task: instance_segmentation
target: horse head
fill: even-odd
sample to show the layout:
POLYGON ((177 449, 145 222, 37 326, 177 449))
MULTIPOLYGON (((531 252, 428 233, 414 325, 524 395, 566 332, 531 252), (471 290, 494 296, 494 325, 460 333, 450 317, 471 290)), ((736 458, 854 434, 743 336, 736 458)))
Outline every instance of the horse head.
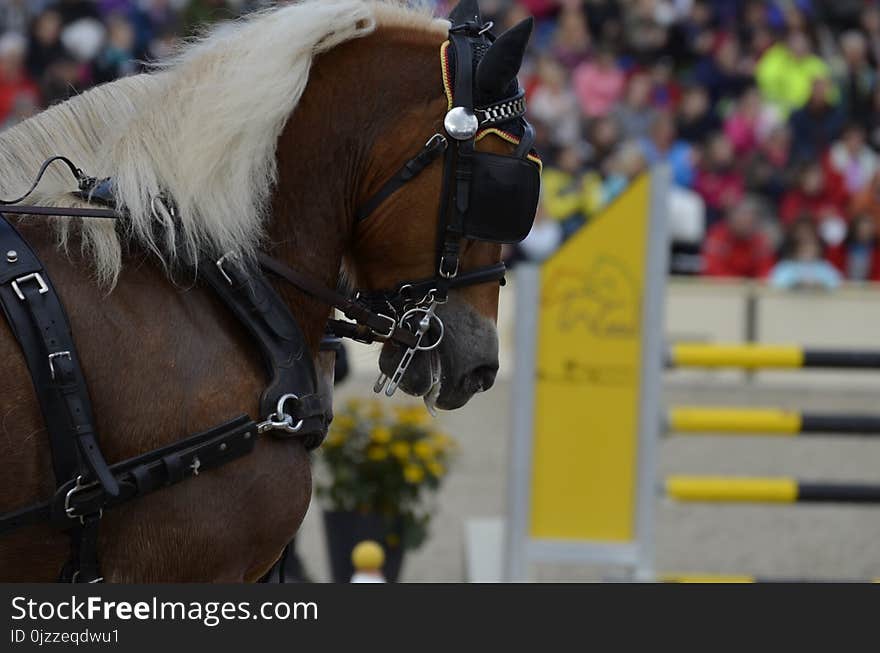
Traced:
POLYGON ((451 34, 429 58, 429 68, 418 73, 431 82, 430 98, 421 98, 393 123, 393 132, 379 134, 357 205, 367 208, 357 221, 347 270, 375 308, 417 331, 420 320, 428 329, 410 361, 406 346, 386 341, 378 363, 388 387, 392 393, 397 383, 408 394, 424 397, 427 405, 452 410, 493 385, 499 364, 496 323, 499 295, 501 244, 524 238, 534 216, 539 163, 531 150, 532 128, 520 117, 525 105, 516 79, 533 24, 529 18, 495 39, 483 23, 476 0, 464 0, 450 13, 451 34), (413 157, 423 142, 429 155, 431 147, 442 152, 426 158, 413 157), (433 300, 437 300, 431 316, 427 315, 433 300))

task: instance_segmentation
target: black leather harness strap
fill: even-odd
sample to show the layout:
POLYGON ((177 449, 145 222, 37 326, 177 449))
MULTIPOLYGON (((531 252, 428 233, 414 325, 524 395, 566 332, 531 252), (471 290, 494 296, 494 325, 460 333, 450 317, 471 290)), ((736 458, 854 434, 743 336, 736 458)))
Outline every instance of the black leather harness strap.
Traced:
POLYGON ((367 327, 380 339, 392 340, 408 347, 415 344, 416 338, 412 332, 398 325, 394 317, 374 312, 346 296, 328 288, 310 277, 263 253, 258 253, 258 260, 261 267, 293 285, 314 298, 341 311, 348 318, 367 327))
POLYGON ((379 207, 387 198, 417 176, 440 155, 447 149, 448 141, 441 134, 435 134, 416 156, 406 162, 395 175, 391 178, 359 208, 356 214, 356 220, 361 221, 369 217, 375 209, 379 207))
POLYGON ((249 332, 260 349, 270 378, 269 384, 261 396, 261 415, 271 415, 280 411, 292 416, 293 420, 289 430, 280 429, 274 432, 281 437, 288 435, 302 439, 307 449, 314 449, 324 440, 328 425, 322 400, 317 391, 317 380, 311 353, 308 349, 300 327, 276 292, 258 269, 242 270, 237 257, 229 257, 216 262, 204 261, 199 268, 199 276, 207 282, 216 294, 249 332))
POLYGON ((90 480, 98 480, 110 496, 118 493, 118 488, 99 449, 85 379, 82 374, 66 313, 41 263, 24 239, 8 221, 0 215, 0 250, 5 258, 0 264, 0 304, 22 348, 48 429, 53 451, 56 478, 60 484, 75 474, 88 474, 90 480))
POLYGON ((78 483, 75 479, 61 485, 52 499, 0 516, 0 535, 47 520, 62 531, 79 526, 79 520, 168 486, 172 485, 246 455, 252 451, 258 435, 257 424, 246 416, 241 416, 207 431, 192 435, 161 448, 112 465, 110 469, 120 488, 120 493, 114 497, 107 496, 99 485, 78 483))

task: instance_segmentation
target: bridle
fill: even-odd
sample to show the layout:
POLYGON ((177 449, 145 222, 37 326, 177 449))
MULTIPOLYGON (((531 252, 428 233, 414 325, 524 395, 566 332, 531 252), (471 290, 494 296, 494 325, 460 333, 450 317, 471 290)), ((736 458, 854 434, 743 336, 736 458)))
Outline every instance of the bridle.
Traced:
POLYGON ((445 328, 436 310, 447 301, 451 289, 492 282, 503 282, 505 271, 504 263, 485 266, 465 272, 461 271, 461 241, 466 238, 504 243, 518 242, 527 235, 533 221, 538 198, 540 163, 533 151, 534 129, 524 120, 525 106, 524 93, 514 81, 514 94, 503 100, 479 108, 474 101, 474 72, 479 60, 494 40, 489 31, 493 25, 476 20, 454 25, 449 29, 449 39, 441 48, 441 65, 448 106, 443 123, 445 134, 437 133, 429 138, 420 152, 410 159, 356 212, 357 222, 365 221, 390 196, 415 178, 443 153, 444 163, 438 221, 435 273, 431 278, 401 283, 394 291, 358 292, 359 300, 413 335, 408 343, 393 337, 385 338, 405 347, 393 375, 380 373, 373 390, 391 396, 395 393, 416 353, 436 349, 444 338, 445 328), (475 144, 480 136, 502 124, 512 124, 522 135, 499 132, 517 145, 514 154, 507 156, 475 151, 475 144), (496 204, 513 190, 522 203, 500 208, 496 204), (501 219, 490 220, 486 212, 501 215, 501 219), (433 325, 434 329, 430 342, 425 342, 433 325))

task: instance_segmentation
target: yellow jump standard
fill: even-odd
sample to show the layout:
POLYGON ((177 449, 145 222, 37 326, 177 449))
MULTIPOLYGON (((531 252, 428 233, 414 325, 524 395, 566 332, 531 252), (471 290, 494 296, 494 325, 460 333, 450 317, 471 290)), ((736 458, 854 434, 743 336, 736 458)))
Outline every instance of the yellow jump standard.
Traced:
POLYGON ((880 503, 880 485, 860 483, 833 483, 805 482, 790 478, 766 478, 672 475, 665 480, 665 494, 668 498, 684 502, 776 503, 805 503, 826 502, 849 503, 880 503))
POLYGON ((667 366, 674 367, 768 369, 820 368, 831 369, 880 369, 880 350, 842 350, 808 349, 792 345, 732 344, 680 343, 670 347, 667 358, 667 366))
POLYGON ((699 407, 677 406, 669 410, 667 416, 667 428, 669 432, 685 434, 714 433, 744 434, 753 435, 842 434, 872 436, 880 435, 880 415, 843 415, 804 413, 786 410, 718 407, 699 407))

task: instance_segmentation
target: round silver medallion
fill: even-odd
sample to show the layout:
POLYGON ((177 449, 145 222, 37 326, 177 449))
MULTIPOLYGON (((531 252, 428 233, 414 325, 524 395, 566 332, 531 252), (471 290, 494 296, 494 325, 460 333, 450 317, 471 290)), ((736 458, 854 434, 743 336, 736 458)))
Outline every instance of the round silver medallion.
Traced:
POLYGON ((463 107, 455 107, 448 111, 444 119, 444 127, 450 137, 456 140, 466 140, 474 137, 478 129, 479 125, 478 119, 472 111, 463 107))

